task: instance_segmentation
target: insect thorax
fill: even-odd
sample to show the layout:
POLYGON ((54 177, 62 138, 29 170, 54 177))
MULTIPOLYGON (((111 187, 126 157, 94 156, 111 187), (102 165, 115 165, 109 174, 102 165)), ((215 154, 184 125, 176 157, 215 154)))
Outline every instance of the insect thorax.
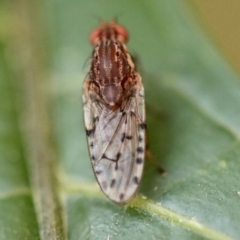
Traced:
POLYGON ((127 52, 125 46, 117 40, 106 40, 97 45, 94 49, 92 57, 92 62, 89 75, 92 82, 96 87, 102 99, 106 105, 111 106, 115 106, 122 102, 122 98, 126 95, 126 91, 129 91, 134 83, 133 81, 134 77, 134 64, 133 64, 130 56, 127 52))

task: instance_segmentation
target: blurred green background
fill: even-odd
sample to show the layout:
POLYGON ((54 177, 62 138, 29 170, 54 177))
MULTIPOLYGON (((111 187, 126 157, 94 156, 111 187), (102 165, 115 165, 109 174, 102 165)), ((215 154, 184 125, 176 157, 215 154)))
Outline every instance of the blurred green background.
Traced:
POLYGON ((195 0, 191 1, 187 0, 187 2, 194 12, 195 15, 203 26, 205 31, 211 36, 211 39, 231 65, 238 74, 240 73, 240 54, 239 56, 240 48, 239 44, 240 40, 240 30, 239 25, 240 19, 239 14, 240 8, 240 4, 238 0, 232 0, 226 1, 222 0, 218 1, 215 0, 211 1, 207 1, 195 0))
POLYGON ((239 122, 240 116, 239 45, 239 3, 235 0, 227 1, 209 1, 151 0, 147 1, 73 0, 69 1, 59 0, 40 1, 34 0, 0 0, 0 207, 0 240, 69 239, 212 239, 239 239, 240 212, 239 208, 240 194, 240 126, 239 122), (109 201, 99 190, 90 166, 82 118, 81 91, 82 84, 87 74, 92 48, 88 41, 89 32, 98 25, 101 18, 107 20, 115 18, 128 29, 130 35, 129 50, 136 58, 146 91, 147 114, 150 148, 155 157, 169 173, 163 178, 147 160, 139 196, 128 206, 119 206, 109 201))

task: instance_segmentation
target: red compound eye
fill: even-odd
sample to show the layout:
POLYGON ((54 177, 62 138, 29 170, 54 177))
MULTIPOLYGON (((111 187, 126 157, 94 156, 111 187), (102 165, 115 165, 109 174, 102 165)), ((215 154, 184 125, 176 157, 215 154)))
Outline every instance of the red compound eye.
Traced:
POLYGON ((127 42, 129 37, 128 38, 128 33, 126 29, 123 27, 119 25, 117 25, 116 24, 115 29, 119 35, 123 38, 123 41, 124 43, 127 42))
POLYGON ((117 34, 117 36, 115 36, 120 42, 124 43, 128 41, 128 33, 126 29, 120 25, 116 25, 115 22, 113 22, 109 24, 105 24, 103 23, 101 27, 95 29, 91 32, 90 37, 89 39, 91 44, 94 45, 98 44, 100 39, 98 38, 110 38, 111 32, 114 29, 117 34))
POLYGON ((93 45, 95 45, 98 37, 99 37, 100 31, 102 31, 98 28, 96 29, 95 29, 91 32, 90 36, 89 40, 90 38, 90 43, 93 45))

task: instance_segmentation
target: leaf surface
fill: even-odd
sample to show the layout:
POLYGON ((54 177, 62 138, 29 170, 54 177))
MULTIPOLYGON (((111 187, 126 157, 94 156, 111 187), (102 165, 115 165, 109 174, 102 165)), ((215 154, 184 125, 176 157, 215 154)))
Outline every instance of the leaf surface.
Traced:
MULTIPOLYGON (((52 111, 49 115, 53 124, 52 130, 55 134, 59 164, 56 172, 60 189, 56 188, 61 197, 62 210, 57 208, 56 218, 62 218, 69 240, 87 239, 239 239, 240 212, 239 208, 240 194, 240 141, 240 81, 194 21, 193 17, 184 3, 179 1, 116 1, 104 0, 100 1, 44 1, 44 18, 48 27, 50 43, 50 86, 47 91, 51 98, 52 111), (151 164, 147 163, 138 197, 126 207, 117 205, 109 201, 99 190, 91 168, 86 143, 81 105, 81 87, 86 74, 92 49, 88 42, 88 37, 91 30, 99 24, 94 16, 98 16, 105 20, 110 20, 117 16, 119 22, 128 29, 130 37, 128 49, 136 58, 146 91, 147 115, 150 149, 155 157, 167 171, 167 176, 162 177, 151 164)), ((1 48, 0 91, 4 99, 0 103, 2 109, 1 113, 0 206, 0 239, 39 239, 38 229, 45 226, 37 223, 39 213, 33 200, 33 195, 28 183, 27 158, 23 153, 25 148, 18 122, 19 106, 16 102, 17 93, 12 81, 7 81, 11 76, 5 54, 4 40, 1 48)))

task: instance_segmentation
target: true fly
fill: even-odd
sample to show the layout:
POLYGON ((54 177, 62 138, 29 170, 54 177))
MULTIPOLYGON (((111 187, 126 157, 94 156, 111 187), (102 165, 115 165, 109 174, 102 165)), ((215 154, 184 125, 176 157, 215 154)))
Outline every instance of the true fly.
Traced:
POLYGON ((93 46, 90 69, 87 77, 84 82, 82 99, 83 99, 84 120, 88 146, 91 163, 97 180, 102 190, 108 198, 117 203, 127 203, 136 195, 143 173, 145 154, 145 146, 146 124, 145 107, 144 90, 141 77, 137 71, 134 62, 125 45, 128 39, 127 29, 113 21, 108 23, 104 22, 97 28, 93 30, 90 36, 90 41, 93 46))

